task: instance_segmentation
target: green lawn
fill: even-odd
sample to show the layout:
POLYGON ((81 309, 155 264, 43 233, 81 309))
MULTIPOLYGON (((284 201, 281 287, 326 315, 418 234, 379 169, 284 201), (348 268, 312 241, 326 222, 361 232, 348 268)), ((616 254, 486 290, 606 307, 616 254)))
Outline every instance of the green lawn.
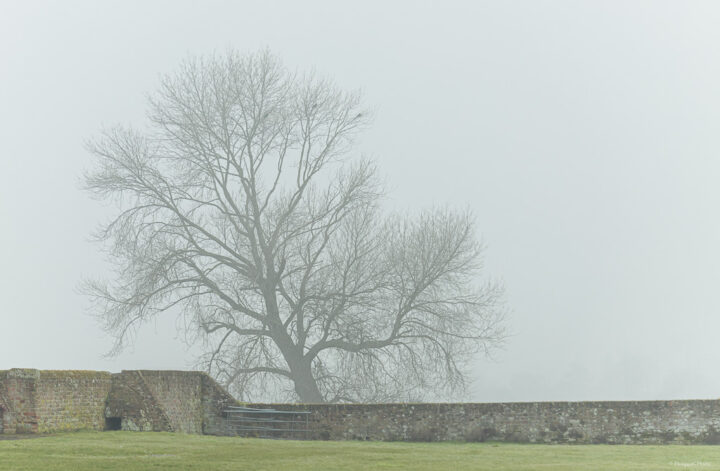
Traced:
POLYGON ((72 433, 25 440, 0 440, 0 470, 7 470, 215 470, 292 471, 319 470, 448 470, 452 471, 473 470, 566 470, 570 471, 593 470, 720 470, 720 446, 626 446, 594 445, 590 446, 438 443, 319 442, 280 441, 185 435, 164 433, 105 432, 101 433, 72 433))

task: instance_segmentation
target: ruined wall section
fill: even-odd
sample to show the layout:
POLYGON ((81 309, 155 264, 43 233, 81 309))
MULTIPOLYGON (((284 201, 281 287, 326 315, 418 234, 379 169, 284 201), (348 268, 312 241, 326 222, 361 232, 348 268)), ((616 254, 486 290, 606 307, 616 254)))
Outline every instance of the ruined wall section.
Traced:
POLYGON ((44 433, 62 431, 91 430, 103 430, 105 426, 105 405, 111 385, 111 374, 107 372, 89 371, 39 371, 35 383, 35 410, 37 418, 37 432, 44 433))
POLYGON ((31 369, 14 369, 0 372, 0 434, 43 433, 82 430, 102 430, 116 427, 122 430, 143 431, 168 431, 199 434, 206 433, 221 434, 225 429, 223 409, 237 402, 206 374, 201 372, 165 371, 124 371, 118 374, 90 371, 42 371, 31 369))
POLYGON ((110 374, 105 372, 87 371, 43 371, 32 369, 13 369, 0 372, 0 406, 2 413, 1 434, 43 433, 54 431, 91 430, 103 430, 105 421, 104 416, 105 403, 110 386, 110 374))
POLYGON ((38 423, 35 405, 36 401, 36 382, 39 372, 31 369, 11 369, 0 373, 0 395, 4 404, 2 433, 9 434, 37 433, 38 423))
POLYGON ((202 381, 203 373, 182 371, 153 371, 143 370, 136 372, 142 379, 158 405, 163 411, 167 417, 172 431, 183 433, 203 434, 202 381))
POLYGON ((112 375, 111 388, 107 397, 107 403, 105 411, 105 417, 119 419, 120 430, 131 431, 173 431, 169 419, 158 403, 139 372, 135 371, 122 371, 121 373, 112 375))
POLYGON ((237 406, 241 404, 233 397, 209 375, 203 373, 201 376, 202 386, 202 403, 203 425, 202 433, 210 435, 223 435, 228 434, 224 411, 230 406, 237 406))
POLYGON ((162 431, 201 434, 223 434, 227 431, 222 413, 228 405, 237 405, 237 401, 204 372, 168 371, 141 371, 124 371, 118 374, 112 375, 112 387, 108 397, 106 417, 119 419, 121 430, 162 431))
MULTIPOLYGON (((339 440, 480 441, 488 440, 536 443, 687 444, 720 444, 720 401, 714 400, 673 401, 565 402, 472 404, 255 404, 251 407, 309 411, 310 438, 339 440)), ((239 403, 205 373, 169 371, 124 371, 118 374, 81 371, 46 371, 15 369, 0 372, 1 433, 40 433, 74 430, 102 430, 110 425, 126 430, 169 431, 223 435, 228 433, 224 410, 239 403)))
POLYGON ((6 398, 7 394, 5 378, 6 378, 6 371, 0 371, 0 434, 3 434, 4 430, 5 417, 10 415, 8 403, 6 398))

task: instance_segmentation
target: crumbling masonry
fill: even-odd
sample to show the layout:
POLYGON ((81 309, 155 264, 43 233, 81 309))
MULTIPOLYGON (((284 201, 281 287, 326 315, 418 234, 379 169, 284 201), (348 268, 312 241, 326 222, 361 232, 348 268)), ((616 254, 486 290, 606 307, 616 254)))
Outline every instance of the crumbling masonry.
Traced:
MULTIPOLYGON (((720 400, 681 400, 677 401, 639 401, 431 404, 256 404, 251 407, 309 411, 309 431, 304 437, 315 439, 347 440, 480 441, 484 440, 538 443, 720 444, 720 400)), ((89 371, 42 371, 26 369, 0 370, 0 433, 8 434, 87 430, 169 431, 184 433, 223 435, 228 433, 223 412, 238 403, 208 375, 198 372, 166 371, 124 371, 117 374, 89 371)))
POLYGON ((31 369, 13 369, 0 372, 0 434, 41 433, 77 430, 106 430, 169 431, 200 434, 223 434, 222 412, 227 406, 236 404, 235 400, 209 376, 200 372, 166 371, 126 371, 116 374, 93 371, 43 371, 31 369))

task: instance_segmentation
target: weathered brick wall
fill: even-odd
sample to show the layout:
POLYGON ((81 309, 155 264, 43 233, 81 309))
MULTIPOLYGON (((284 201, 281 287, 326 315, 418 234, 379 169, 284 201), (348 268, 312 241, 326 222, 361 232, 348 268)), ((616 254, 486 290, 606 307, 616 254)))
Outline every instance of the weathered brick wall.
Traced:
POLYGON ((0 394, 5 404, 3 415, 3 433, 8 434, 36 433, 38 429, 38 423, 35 405, 36 401, 36 382, 39 372, 35 370, 23 369, 14 369, 0 372, 0 394))
MULTIPOLYGON (((355 440, 482 441, 487 440, 542 443, 607 443, 630 444, 663 443, 695 443, 720 444, 720 400, 695 401, 585 402, 469 404, 346 404, 322 405, 255 404, 251 406, 310 411, 310 439, 355 440)), ((238 403, 211 378, 204 373, 167 371, 124 371, 119 374, 78 371, 46 371, 15 369, 0 372, 0 433, 38 433, 82 429, 101 430, 106 426, 105 417, 121 419, 124 430, 161 430, 191 433, 222 434, 227 432, 223 410, 238 403)))
POLYGON ((76 430, 103 430, 108 426, 108 417, 124 430, 151 431, 172 431, 184 433, 220 433, 225 430, 222 414, 225 406, 238 403, 205 373, 176 371, 124 371, 118 374, 90 371, 41 371, 29 369, 0 370, 0 433, 43 433, 76 430))
POLYGON ((44 433, 55 431, 92 430, 103 430, 105 423, 105 409, 106 401, 111 384, 111 374, 106 372, 88 371, 40 371, 36 380, 36 396, 35 403, 38 425, 37 432, 44 433))
POLYGON ((112 375, 112 387, 108 396, 106 416, 120 418, 120 425, 122 430, 162 431, 172 431, 184 433, 224 434, 226 428, 222 415, 227 405, 236 405, 237 401, 206 374, 201 372, 165 371, 124 371, 118 374, 112 375))
POLYGON ((105 372, 85 371, 42 371, 31 369, 14 369, 0 372, 0 406, 3 410, 3 422, 0 433, 43 433, 53 431, 84 430, 102 430, 104 426, 104 415, 105 403, 110 386, 110 374, 105 372))
POLYGON ((6 379, 7 371, 0 371, 0 434, 4 433, 4 429, 8 427, 5 422, 10 420, 11 415, 8 403, 7 396, 7 384, 6 379))
POLYGON ((5 422, 5 416, 9 417, 9 408, 6 397, 7 396, 6 383, 6 371, 0 371, 0 434, 3 434, 4 430, 5 422))
POLYGON ((304 405, 256 404, 251 407, 267 407, 285 410, 310 410, 311 437, 317 439, 350 440, 482 441, 486 440, 541 443, 610 443, 614 444, 693 443, 720 444, 720 400, 693 401, 667 401, 573 402, 470 404, 368 404, 304 405))
POLYGON ((157 403, 167 416, 173 431, 177 432, 201 434, 203 430, 202 385, 202 373, 182 371, 143 371, 136 372, 143 377, 144 381, 157 403))
POLYGON ((224 412, 228 406, 235 406, 239 405, 238 401, 235 399, 212 378, 206 374, 201 375, 202 385, 202 401, 203 423, 203 433, 210 435, 223 435, 227 433, 227 427, 224 416, 224 412))
POLYGON ((158 404, 139 371, 122 371, 121 373, 112 375, 111 388, 107 398, 106 417, 120 419, 120 430, 131 431, 173 431, 167 415, 158 404))
POLYGON ((41 371, 29 369, 0 370, 0 434, 41 433, 76 430, 104 430, 107 424, 105 418, 116 418, 123 430, 170 431, 186 433, 202 433, 206 427, 209 431, 222 429, 222 405, 235 401, 204 373, 175 371, 124 371, 118 374, 89 371, 41 371))

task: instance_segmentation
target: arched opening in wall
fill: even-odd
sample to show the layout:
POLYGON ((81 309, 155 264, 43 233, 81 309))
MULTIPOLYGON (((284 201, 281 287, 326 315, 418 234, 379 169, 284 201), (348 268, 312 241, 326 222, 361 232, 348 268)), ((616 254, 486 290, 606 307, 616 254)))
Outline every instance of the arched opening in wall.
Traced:
POLYGON ((104 430, 107 431, 118 431, 122 429, 122 421, 120 417, 106 417, 105 420, 105 426, 104 430))

